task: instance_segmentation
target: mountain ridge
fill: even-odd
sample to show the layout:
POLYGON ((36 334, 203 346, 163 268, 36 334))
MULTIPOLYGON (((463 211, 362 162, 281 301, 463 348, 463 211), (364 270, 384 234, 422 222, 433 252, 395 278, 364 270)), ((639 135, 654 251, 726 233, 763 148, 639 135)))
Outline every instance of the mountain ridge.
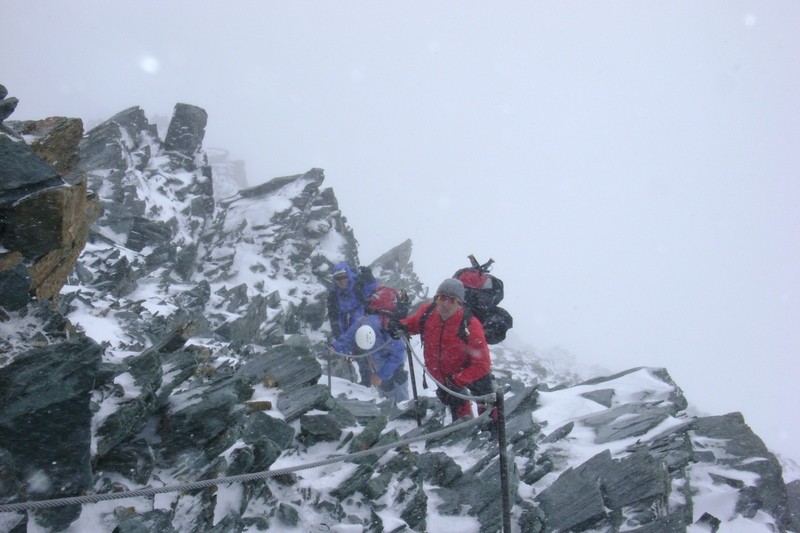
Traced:
MULTIPOLYGON (((0 380, 12 393, 0 402, 0 448, 0 504, 53 498, 64 494, 101 493, 262 471, 353 449, 394 442, 404 436, 439 430, 449 422, 429 389, 419 389, 424 425, 416 428, 413 404, 397 409, 351 381, 352 369, 343 359, 331 363, 331 391, 327 386, 328 361, 321 355, 328 336, 323 298, 332 263, 343 260, 359 265, 358 242, 320 168, 274 180, 215 199, 214 172, 202 147, 206 116, 200 107, 177 104, 164 142, 138 106, 123 111, 73 141, 75 166, 61 170, 59 187, 85 199, 85 244, 51 297, 39 297, 20 282, 41 259, 40 249, 27 255, 0 239, 0 305, 5 309, 0 328, 0 380), (48 427, 46 412, 63 412, 63 425, 48 427), (42 444, 61 441, 53 450, 42 444)), ((640 368, 588 380, 507 345, 492 348, 496 381, 507 390, 514 527, 527 531, 700 531, 727 526, 793 531, 792 503, 777 460, 737 413, 710 417, 688 415, 688 403, 665 369, 640 368)), ((97 504, 0 515, 8 530, 68 531, 95 519, 110 531, 136 531, 135 527, 174 531, 306 530, 321 524, 364 531, 433 530, 449 521, 485 532, 502 529, 497 446, 479 428, 314 475, 294 474, 278 479, 136 501, 129 510, 97 504)), ((380 281, 409 291, 418 303, 429 293, 413 271, 411 240, 388 250, 369 265, 380 281)), ((3 143, 31 159, 46 125, 5 122, 0 138, 3 143)), ((0 204, 4 216, 0 236, 8 235, 18 193, 10 190, 16 200, 0 204)), ((61 239, 49 244, 60 258, 81 239, 61 239)), ((45 173, 47 182, 30 200, 52 189, 53 173, 45 173)), ((28 220, 43 216, 40 208, 27 211, 28 220)))

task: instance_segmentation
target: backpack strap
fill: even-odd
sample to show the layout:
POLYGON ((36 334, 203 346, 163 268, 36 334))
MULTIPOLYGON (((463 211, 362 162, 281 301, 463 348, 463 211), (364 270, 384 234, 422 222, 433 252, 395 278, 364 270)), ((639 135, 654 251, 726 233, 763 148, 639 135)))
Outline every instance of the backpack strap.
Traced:
POLYGON ((421 316, 419 322, 419 333, 421 341, 424 342, 424 333, 425 325, 428 319, 433 311, 435 307, 435 303, 431 303, 421 316))
MULTIPOLYGON (((473 315, 470 309, 466 306, 462 306, 463 312, 462 318, 459 326, 458 337, 462 339, 466 343, 468 342, 469 334, 468 325, 473 315)), ((435 308, 435 303, 432 303, 423 313, 419 321, 419 333, 421 341, 424 342, 424 334, 425 324, 435 308)))
POLYGON ((472 317, 472 313, 470 309, 462 306, 463 312, 462 318, 458 332, 458 336, 466 343, 468 343, 469 333, 468 325, 472 317))

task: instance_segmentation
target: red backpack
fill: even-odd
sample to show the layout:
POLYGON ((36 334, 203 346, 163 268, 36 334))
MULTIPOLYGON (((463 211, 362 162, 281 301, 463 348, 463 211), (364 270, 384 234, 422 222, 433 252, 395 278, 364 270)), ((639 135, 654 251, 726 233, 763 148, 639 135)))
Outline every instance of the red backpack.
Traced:
POLYGON ((393 318, 403 318, 408 314, 409 300, 404 290, 403 292, 388 286, 382 285, 377 287, 366 303, 368 312, 378 314, 389 316, 393 318))
POLYGON ((487 343, 495 344, 505 339, 507 330, 513 326, 513 317, 505 310, 497 305, 504 299, 504 283, 498 278, 489 273, 495 260, 489 259, 485 264, 480 264, 473 255, 468 256, 471 263, 470 267, 459 269, 452 277, 458 279, 463 283, 465 290, 465 300, 464 304, 483 325, 487 343))

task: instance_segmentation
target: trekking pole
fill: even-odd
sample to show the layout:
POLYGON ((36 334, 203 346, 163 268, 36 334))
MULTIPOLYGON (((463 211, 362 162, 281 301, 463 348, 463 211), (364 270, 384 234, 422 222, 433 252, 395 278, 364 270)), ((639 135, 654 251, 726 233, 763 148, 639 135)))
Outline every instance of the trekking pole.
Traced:
POLYGON ((503 518, 503 531, 507 533, 511 533, 511 509, 508 464, 506 434, 504 404, 504 388, 499 386, 496 390, 496 407, 498 411, 498 440, 499 450, 500 476, 502 496, 503 518))
POLYGON ((404 341, 406 349, 412 386, 412 390, 414 401, 414 407, 416 419, 419 428, 421 425, 421 420, 416 382, 412 353, 408 337, 404 337, 404 341))

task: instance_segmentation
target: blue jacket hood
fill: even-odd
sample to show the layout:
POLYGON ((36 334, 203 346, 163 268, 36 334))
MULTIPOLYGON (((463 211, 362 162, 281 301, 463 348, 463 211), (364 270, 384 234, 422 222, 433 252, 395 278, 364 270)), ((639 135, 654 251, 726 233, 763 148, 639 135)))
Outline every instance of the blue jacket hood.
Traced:
POLYGON ((347 292, 348 290, 352 290, 353 284, 354 284, 355 276, 352 270, 347 262, 341 262, 334 265, 332 272, 334 276, 339 272, 343 271, 346 272, 348 279, 348 285, 347 289, 343 290, 336 288, 340 292, 347 292))

